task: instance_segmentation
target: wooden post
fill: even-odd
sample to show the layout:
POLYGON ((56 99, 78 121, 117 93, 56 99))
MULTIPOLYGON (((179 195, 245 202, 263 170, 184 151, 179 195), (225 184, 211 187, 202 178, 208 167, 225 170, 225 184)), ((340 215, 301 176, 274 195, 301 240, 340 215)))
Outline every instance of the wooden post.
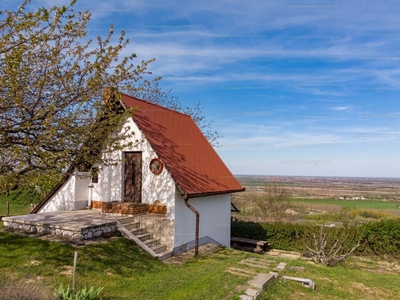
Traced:
POLYGON ((9 211, 9 202, 7 202, 6 205, 6 216, 8 217, 10 212, 9 211))
POLYGON ((72 293, 75 294, 75 273, 76 269, 77 255, 77 251, 75 251, 74 254, 73 270, 73 280, 72 289, 72 293))

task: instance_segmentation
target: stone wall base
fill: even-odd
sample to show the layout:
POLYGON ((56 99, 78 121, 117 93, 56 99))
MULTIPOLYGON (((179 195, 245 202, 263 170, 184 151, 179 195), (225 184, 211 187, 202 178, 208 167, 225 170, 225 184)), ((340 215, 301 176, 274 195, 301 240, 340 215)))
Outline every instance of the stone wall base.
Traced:
POLYGON ((23 222, 12 222, 4 221, 4 227, 8 229, 20 231, 27 233, 44 234, 49 234, 59 236, 66 239, 73 240, 85 240, 94 238, 99 237, 108 237, 113 236, 118 234, 116 222, 77 229, 63 227, 56 225, 48 225, 44 224, 42 225, 25 223, 23 222))

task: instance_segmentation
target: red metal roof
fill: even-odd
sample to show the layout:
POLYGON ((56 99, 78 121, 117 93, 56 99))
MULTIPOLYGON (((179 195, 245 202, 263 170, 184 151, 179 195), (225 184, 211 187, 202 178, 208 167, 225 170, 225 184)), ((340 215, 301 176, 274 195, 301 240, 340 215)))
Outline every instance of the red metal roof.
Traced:
POLYGON ((134 120, 160 158, 183 193, 185 193, 190 197, 197 197, 201 196, 243 191, 244 189, 238 182, 229 170, 213 148, 190 116, 123 94, 122 101, 127 108, 138 107, 134 114, 134 120))

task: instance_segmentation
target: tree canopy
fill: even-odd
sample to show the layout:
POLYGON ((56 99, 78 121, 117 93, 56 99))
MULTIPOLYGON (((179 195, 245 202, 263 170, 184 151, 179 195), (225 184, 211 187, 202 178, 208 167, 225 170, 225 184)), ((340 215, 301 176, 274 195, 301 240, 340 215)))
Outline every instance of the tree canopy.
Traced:
POLYGON ((112 24, 106 38, 98 36, 96 41, 87 38, 86 28, 91 16, 89 11, 74 13, 75 0, 67 6, 40 7, 33 11, 27 9, 30 0, 25 0, 16 11, 0 11, 0 193, 27 184, 34 184, 56 178, 75 162, 74 168, 79 169, 85 164, 99 163, 106 164, 96 153, 105 149, 112 151, 126 146, 125 141, 130 132, 109 135, 132 111, 119 111, 112 100, 105 105, 104 91, 106 87, 111 99, 118 99, 120 92, 138 96, 155 103, 190 114, 203 131, 211 143, 215 144, 218 133, 211 131, 211 123, 206 121, 199 103, 192 108, 183 108, 176 97, 171 96, 170 91, 162 91, 157 82, 160 78, 147 79, 151 73, 147 68, 154 59, 134 65, 135 53, 128 56, 120 55, 130 42, 123 31, 119 34, 116 44, 111 44, 115 39, 112 24))

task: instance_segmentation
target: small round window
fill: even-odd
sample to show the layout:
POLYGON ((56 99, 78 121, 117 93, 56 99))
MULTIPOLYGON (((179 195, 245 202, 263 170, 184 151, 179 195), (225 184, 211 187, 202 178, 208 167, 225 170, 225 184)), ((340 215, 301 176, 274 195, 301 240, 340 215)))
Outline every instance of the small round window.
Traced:
POLYGON ((151 160, 150 165, 150 169, 152 173, 157 175, 161 173, 163 169, 163 165, 161 161, 157 158, 155 158, 151 160))

